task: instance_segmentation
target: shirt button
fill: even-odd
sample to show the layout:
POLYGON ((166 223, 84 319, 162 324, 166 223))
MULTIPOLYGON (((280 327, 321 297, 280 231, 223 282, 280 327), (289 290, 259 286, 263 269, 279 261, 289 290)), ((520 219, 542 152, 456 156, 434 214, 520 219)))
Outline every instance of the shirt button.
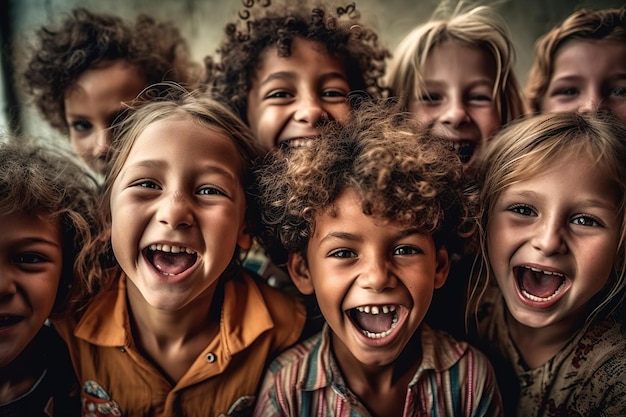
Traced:
POLYGON ((217 359, 215 354, 213 353, 208 353, 206 358, 209 363, 214 363, 216 360, 217 359))

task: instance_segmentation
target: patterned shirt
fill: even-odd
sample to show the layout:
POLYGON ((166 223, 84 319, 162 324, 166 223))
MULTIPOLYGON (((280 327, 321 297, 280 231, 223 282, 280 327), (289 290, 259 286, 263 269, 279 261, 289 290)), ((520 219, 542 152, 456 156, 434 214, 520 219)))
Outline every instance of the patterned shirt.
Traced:
MULTIPOLYGON (((448 334, 434 330, 423 324, 421 330, 421 340, 423 355, 422 362, 408 386, 403 416, 502 416, 502 405, 493 369, 484 355, 466 343, 457 341, 448 334)), ((366 408, 347 386, 331 351, 330 330, 326 324, 320 333, 286 351, 271 364, 260 390, 254 416, 296 416, 300 417, 331 416, 339 417, 370 416, 366 408)))
POLYGON ((491 347, 489 355, 499 375, 500 387, 506 405, 512 406, 507 410, 507 415, 515 415, 519 417, 580 416, 592 416, 621 417, 626 416, 626 333, 622 322, 613 316, 584 325, 557 354, 543 365, 533 369, 528 368, 510 337, 504 318, 505 304, 497 289, 491 289, 481 306, 480 329, 480 337, 491 347))

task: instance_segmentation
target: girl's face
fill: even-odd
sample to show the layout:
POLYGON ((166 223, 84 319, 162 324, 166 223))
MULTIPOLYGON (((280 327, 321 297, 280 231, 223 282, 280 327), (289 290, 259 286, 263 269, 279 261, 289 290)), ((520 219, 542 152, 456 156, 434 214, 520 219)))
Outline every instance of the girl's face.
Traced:
POLYGON ((449 267, 447 250, 437 249, 431 236, 413 228, 404 227, 394 222, 388 222, 363 214, 359 197, 350 189, 341 193, 329 210, 316 216, 315 230, 308 243, 305 262, 301 255, 291 255, 288 262, 289 272, 302 293, 314 293, 323 316, 332 329, 334 353, 342 365, 357 363, 369 366, 384 366, 393 364, 405 348, 422 322, 431 301, 434 289, 442 286, 446 280, 449 267))
POLYGON ((554 70, 541 106, 543 112, 555 112, 576 111, 582 113, 603 110, 610 111, 622 121, 626 121, 626 43, 622 42, 603 40, 598 41, 572 40, 561 46, 555 55, 554 62, 554 70))
POLYGON ((40 330, 53 309, 61 278, 63 253, 60 226, 59 221, 35 215, 16 212, 10 214, 0 215, 2 230, 0 234, 0 370, 14 361, 26 348, 40 330))
POLYGON ((270 47, 260 55, 258 67, 248 94, 247 114, 248 122, 258 142, 268 150, 284 145, 295 146, 302 145, 303 141, 318 134, 321 124, 330 120, 344 121, 349 117, 351 109, 346 98, 350 90, 345 65, 339 58, 329 55, 321 44, 300 38, 295 38, 291 46, 291 56, 279 58, 276 47, 270 47))
POLYGON ((487 228, 487 244, 489 260, 509 311, 513 318, 522 325, 534 328, 569 328, 588 312, 589 300, 604 287, 615 264, 621 225, 619 220, 618 191, 611 178, 598 169, 592 158, 586 155, 573 155, 539 173, 506 188, 498 198, 491 212, 487 228))
POLYGON ((488 139, 500 126, 501 119, 496 102, 492 96, 497 74, 493 58, 480 48, 461 44, 451 41, 447 41, 432 49, 425 63, 422 75, 426 94, 420 94, 409 103, 409 110, 419 122, 432 127, 434 132, 443 137, 453 141, 466 167, 471 166, 482 151, 488 139))
POLYGON ((64 101, 66 122, 69 128, 71 144, 75 152, 96 172, 103 173, 106 163, 106 155, 111 143, 111 136, 109 128, 123 108, 121 103, 133 100, 143 89, 147 85, 147 81, 137 68, 129 65, 124 60, 117 60, 107 64, 88 69, 79 76, 74 83, 66 92, 64 101))
POLYGON ((207 127, 192 119, 163 119, 152 123, 139 135, 113 184, 111 193, 112 243, 116 258, 129 279, 129 294, 140 294, 138 304, 175 312, 196 300, 209 303, 215 284, 232 259, 237 245, 243 246, 247 243, 244 218, 246 207, 245 196, 241 181, 243 166, 242 158, 231 138, 216 128, 207 127))

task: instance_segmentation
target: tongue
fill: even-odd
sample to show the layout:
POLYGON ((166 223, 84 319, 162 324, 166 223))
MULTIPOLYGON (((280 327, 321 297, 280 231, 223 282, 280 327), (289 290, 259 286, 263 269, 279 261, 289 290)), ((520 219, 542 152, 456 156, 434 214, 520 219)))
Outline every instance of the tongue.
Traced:
POLYGON ((394 313, 388 313, 386 314, 382 313, 374 315, 354 310, 354 319, 358 326, 367 331, 371 333, 381 333, 391 328, 394 313))
POLYGON ((155 251, 153 255, 152 263, 158 270, 164 273, 176 275, 186 270, 195 263, 196 256, 195 254, 179 253, 176 254, 159 251, 155 251))
POLYGON ((525 268, 520 268, 520 273, 518 278, 522 288, 527 292, 535 296, 542 298, 546 298, 554 294, 561 284, 562 282, 562 278, 555 275, 547 275, 540 272, 534 272, 525 268))

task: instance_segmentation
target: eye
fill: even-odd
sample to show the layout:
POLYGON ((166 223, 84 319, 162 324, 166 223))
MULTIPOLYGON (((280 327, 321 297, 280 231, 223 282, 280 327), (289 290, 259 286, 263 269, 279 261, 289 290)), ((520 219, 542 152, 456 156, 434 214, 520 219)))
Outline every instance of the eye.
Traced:
POLYGON ((481 94, 474 94, 469 97, 470 102, 478 102, 482 104, 487 103, 491 103, 493 98, 489 95, 481 94))
POLYGON ((197 194, 202 195, 227 195, 223 191, 216 187, 212 186, 205 186, 207 187, 200 188, 197 193, 197 194))
POLYGON ((410 246, 404 245, 406 246, 400 246, 395 249, 393 253, 395 255, 408 255, 421 254, 424 252, 419 248, 414 246, 410 246))
POLYGON ((514 205, 508 208, 507 210, 520 215, 525 216, 536 216, 536 214, 534 210, 529 206, 521 204, 517 204, 519 205, 514 205))
POLYGON ((37 264, 50 261, 46 257, 40 254, 36 253, 30 253, 20 253, 12 257, 12 262, 15 264, 37 264))
POLYGON ((149 189, 153 189, 157 190, 162 188, 161 187, 153 181, 149 180, 142 180, 132 184, 131 186, 134 187, 149 189))
POLYGON ((434 105, 439 104, 442 100, 442 96, 438 94, 431 93, 427 93, 418 97, 418 101, 422 102, 428 105, 434 105))
POLYGON ((572 219, 571 223, 578 225, 590 227, 604 227, 604 223, 603 225, 599 220, 594 217, 587 215, 579 215, 572 219))
POLYGON ((556 91, 554 95, 574 96, 578 94, 579 92, 579 90, 577 88, 573 87, 565 87, 567 88, 562 88, 556 91))
POLYGON ((330 257, 341 258, 353 258, 357 256, 355 252, 351 250, 347 249, 336 249, 338 250, 331 251, 328 256, 330 257))
POLYGON ((70 128, 73 130, 80 132, 91 130, 93 127, 92 123, 89 122, 84 120, 77 120, 79 121, 74 121, 70 123, 70 128))
POLYGON ((343 91, 332 89, 334 90, 327 90, 323 91, 322 96, 322 97, 335 98, 343 98, 347 97, 347 93, 343 91))
POLYGON ((278 99, 287 98, 291 98, 292 94, 287 91, 283 90, 275 90, 266 95, 265 99, 274 99, 274 98, 278 99))
POLYGON ((610 96, 622 97, 626 97, 626 88, 622 87, 615 87, 610 90, 610 96))

